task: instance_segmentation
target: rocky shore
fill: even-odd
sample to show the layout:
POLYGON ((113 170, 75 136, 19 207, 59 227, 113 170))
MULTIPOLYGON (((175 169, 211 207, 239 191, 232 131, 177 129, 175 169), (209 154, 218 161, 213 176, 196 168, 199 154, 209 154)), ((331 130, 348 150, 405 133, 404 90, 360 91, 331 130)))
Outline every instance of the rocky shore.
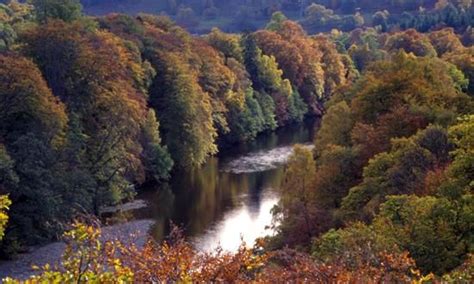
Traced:
MULTIPOLYGON (((59 263, 62 254, 65 248, 65 244, 62 242, 55 242, 32 250, 31 252, 19 255, 16 260, 0 262, 0 279, 4 279, 6 277, 10 277, 18 279, 25 279, 38 272, 31 267, 35 265, 40 267, 46 264, 50 264, 55 265, 59 263)), ((152 220, 138 220, 134 221, 105 227, 102 230, 102 237, 103 241, 118 240, 126 244, 132 242, 138 246, 143 246, 148 237, 148 232, 150 228, 155 222, 152 220)))

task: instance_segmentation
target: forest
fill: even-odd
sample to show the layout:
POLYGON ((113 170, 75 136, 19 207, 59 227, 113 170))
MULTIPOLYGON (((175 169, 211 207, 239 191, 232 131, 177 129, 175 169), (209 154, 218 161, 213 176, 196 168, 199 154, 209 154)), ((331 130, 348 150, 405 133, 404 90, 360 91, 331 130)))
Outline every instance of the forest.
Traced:
MULTIPOLYGON (((471 0, 405 1, 277 1, 166 1, 156 14, 108 13, 94 17, 86 13, 101 5, 110 7, 119 1, 35 0, 26 2, 10 1, 0 7, 0 257, 10 259, 34 246, 61 239, 67 243, 61 268, 47 266, 29 280, 36 282, 86 283, 154 281, 159 282, 270 282, 302 281, 329 283, 440 281, 469 283, 473 281, 474 215, 474 8, 471 0), (147 184, 164 184, 179 170, 199 167, 224 148, 252 141, 258 136, 291 124, 298 124, 310 116, 321 120, 312 148, 296 146, 285 169, 280 201, 272 210, 275 236, 259 239, 252 248, 244 245, 235 253, 199 254, 177 227, 163 243, 150 241, 143 247, 126 246, 118 242, 101 242, 99 225, 80 216, 99 216, 104 207, 128 202, 147 184), (205 20, 217 27, 192 30, 205 20), (229 26, 215 19, 229 18, 229 26)), ((9 277, 5 283, 19 283, 9 277)))
POLYGON ((380 0, 376 1, 360 0, 267 0, 249 1, 240 0, 228 1, 206 0, 169 0, 165 1, 143 0, 83 0, 82 3, 89 14, 98 15, 104 15, 113 12, 118 12, 132 15, 144 11, 170 16, 179 25, 185 28, 192 33, 201 34, 209 33, 213 27, 218 27, 225 32, 242 32, 263 29, 274 13, 280 11, 290 19, 299 22, 309 33, 326 32, 336 29, 348 32, 356 28, 380 26, 384 31, 414 28, 423 32, 446 25, 455 28, 464 30, 473 24, 474 13, 471 0, 380 0))

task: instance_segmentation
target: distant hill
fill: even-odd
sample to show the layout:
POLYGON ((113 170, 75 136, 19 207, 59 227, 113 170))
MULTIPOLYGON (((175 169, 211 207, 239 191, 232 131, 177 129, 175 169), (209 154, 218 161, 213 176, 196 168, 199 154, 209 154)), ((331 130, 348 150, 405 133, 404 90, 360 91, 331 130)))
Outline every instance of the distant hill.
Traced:
POLYGON ((436 0, 383 0, 379 1, 359 0, 275 0, 257 1, 235 0, 222 1, 208 0, 81 0, 86 13, 93 15, 103 15, 113 12, 133 15, 139 13, 166 14, 194 33, 206 33, 213 27, 218 27, 223 30, 229 32, 248 30, 255 30, 263 27, 275 11, 281 11, 289 18, 295 20, 303 20, 312 12, 316 13, 315 17, 323 18, 330 14, 344 18, 339 20, 343 22, 312 29, 310 31, 325 31, 335 27, 350 30, 357 26, 351 16, 361 14, 366 22, 371 20, 373 14, 383 10, 395 15, 405 12, 416 12, 422 7, 429 10, 435 6, 436 0), (322 5, 327 10, 317 11, 309 11, 308 6, 322 5))
MULTIPOLYGON (((367 0, 231 0, 224 1, 217 0, 76 0, 81 2, 86 14, 96 16, 101 16, 112 13, 118 13, 132 15, 143 13, 169 16, 173 20, 193 34, 205 34, 210 32, 212 28, 216 27, 226 32, 233 32, 254 31, 265 27, 275 12, 280 11, 286 18, 299 22, 309 34, 314 34, 333 30, 350 31, 356 28, 365 27, 375 27, 379 26, 382 31, 395 31, 413 28, 422 32, 448 27, 452 27, 459 33, 465 32, 467 27, 474 26, 474 10, 472 1, 460 0, 381 0, 377 1, 367 0)), ((10 0, 0 0, 1 4, 10 0)), ((22 2, 27 0, 16 0, 22 2)))

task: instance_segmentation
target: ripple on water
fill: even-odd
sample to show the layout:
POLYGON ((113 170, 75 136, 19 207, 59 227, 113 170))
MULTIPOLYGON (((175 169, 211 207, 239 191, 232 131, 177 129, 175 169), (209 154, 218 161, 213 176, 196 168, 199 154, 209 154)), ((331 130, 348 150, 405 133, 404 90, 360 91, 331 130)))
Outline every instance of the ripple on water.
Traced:
MULTIPOLYGON (((240 157, 229 162, 223 167, 222 171, 231 173, 240 174, 246 173, 261 172, 270 170, 275 169, 282 165, 286 163, 293 152, 293 145, 289 146, 285 146, 279 147, 269 150, 254 152, 248 154, 240 157)), ((304 148, 312 149, 314 146, 311 144, 303 144, 304 148)))

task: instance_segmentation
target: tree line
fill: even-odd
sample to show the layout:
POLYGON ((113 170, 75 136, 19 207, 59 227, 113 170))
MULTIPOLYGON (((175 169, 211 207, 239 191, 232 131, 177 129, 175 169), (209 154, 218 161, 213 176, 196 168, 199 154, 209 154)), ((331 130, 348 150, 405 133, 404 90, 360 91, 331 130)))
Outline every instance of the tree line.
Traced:
POLYGON ((227 32, 234 32, 253 31, 263 28, 274 12, 279 11, 291 19, 297 21, 305 28, 308 33, 328 32, 332 29, 350 31, 358 27, 377 27, 385 31, 393 31, 414 28, 423 32, 441 27, 451 27, 459 30, 463 30, 472 25, 474 9, 470 0, 397 0, 377 1, 355 0, 283 0, 261 1, 244 1, 240 0, 226 1, 200 0, 175 0, 161 1, 143 0, 139 1, 119 0, 98 1, 90 0, 81 1, 87 12, 93 15, 102 15, 112 12, 118 12, 133 15, 140 12, 162 13, 170 16, 180 25, 194 33, 203 34, 207 33, 215 26, 227 32))

